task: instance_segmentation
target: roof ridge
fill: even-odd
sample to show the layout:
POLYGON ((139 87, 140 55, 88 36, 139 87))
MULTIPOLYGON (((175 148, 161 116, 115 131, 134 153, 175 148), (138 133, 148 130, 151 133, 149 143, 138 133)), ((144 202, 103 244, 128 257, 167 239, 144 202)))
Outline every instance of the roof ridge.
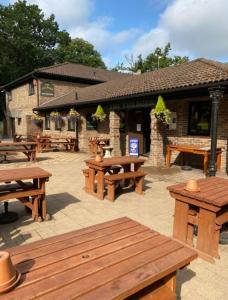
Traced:
POLYGON ((65 62, 63 63, 55 64, 50 66, 39 68, 38 69, 34 69, 33 72, 40 71, 48 69, 55 68, 57 66, 66 65, 64 64, 69 64, 69 62, 65 62))
POLYGON ((72 89, 69 93, 68 91, 67 93, 62 95, 58 97, 56 97, 50 100, 44 102, 38 107, 42 107, 42 106, 47 104, 48 103, 53 102, 51 101, 56 101, 56 100, 71 94, 73 92, 77 92, 72 89))

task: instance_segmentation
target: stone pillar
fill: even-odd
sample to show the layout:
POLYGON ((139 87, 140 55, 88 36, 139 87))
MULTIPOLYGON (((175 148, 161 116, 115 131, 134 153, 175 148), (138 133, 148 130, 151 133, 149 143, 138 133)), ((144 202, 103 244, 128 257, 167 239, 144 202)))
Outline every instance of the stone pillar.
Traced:
POLYGON ((113 148, 113 153, 112 151, 113 156, 121 156, 120 143, 120 117, 118 113, 116 111, 112 110, 111 110, 109 115, 109 119, 110 137, 110 144, 113 148))
POLYGON ((165 134, 163 125, 159 122, 158 121, 156 117, 152 114, 151 115, 151 139, 150 152, 150 156, 149 160, 152 166, 158 167, 165 166, 164 143, 164 134, 165 134))

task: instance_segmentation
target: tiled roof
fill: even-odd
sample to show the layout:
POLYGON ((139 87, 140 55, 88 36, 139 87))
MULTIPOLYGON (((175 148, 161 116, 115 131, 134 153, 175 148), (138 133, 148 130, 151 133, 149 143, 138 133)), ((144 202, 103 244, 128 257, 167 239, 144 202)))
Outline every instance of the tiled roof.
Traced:
POLYGON ((59 64, 48 67, 36 69, 35 71, 42 73, 53 75, 59 75, 69 77, 81 78, 98 81, 103 82, 118 79, 125 77, 129 77, 129 74, 126 74, 114 71, 104 70, 106 69, 97 68, 86 66, 79 64, 70 63, 66 62, 66 63, 59 64))
POLYGON ((160 69, 156 71, 144 73, 144 74, 132 76, 95 85, 89 87, 81 88, 77 91, 77 100, 74 93, 73 97, 69 94, 64 97, 56 99, 48 103, 44 103, 40 108, 45 108, 57 106, 80 104, 85 104, 91 102, 97 102, 107 100, 112 100, 131 96, 135 96, 155 92, 159 93, 171 91, 178 88, 185 88, 210 84, 220 83, 224 81, 228 81, 228 65, 214 61, 200 58, 180 65, 160 69))

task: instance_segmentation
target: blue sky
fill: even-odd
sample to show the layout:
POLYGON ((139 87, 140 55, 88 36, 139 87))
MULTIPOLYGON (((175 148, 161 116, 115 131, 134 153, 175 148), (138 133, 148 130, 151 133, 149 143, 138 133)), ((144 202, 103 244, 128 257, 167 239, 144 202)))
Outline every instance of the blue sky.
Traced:
MULTIPOLYGON (((54 13, 61 29, 65 29, 70 33, 72 38, 77 37, 83 38, 94 44, 96 48, 101 54, 106 64, 110 67, 114 66, 119 62, 123 62, 127 65, 126 56, 136 58, 140 53, 145 57, 157 47, 163 47, 167 42, 171 42, 172 50, 172 55, 186 55, 193 59, 199 57, 209 58, 224 61, 228 61, 228 24, 227 20, 228 12, 228 0, 121 0, 67 0, 63 1, 57 0, 28 0, 29 3, 37 3, 47 16, 54 13)), ((13 3, 13 1, 0 0, 1 4, 13 3)))

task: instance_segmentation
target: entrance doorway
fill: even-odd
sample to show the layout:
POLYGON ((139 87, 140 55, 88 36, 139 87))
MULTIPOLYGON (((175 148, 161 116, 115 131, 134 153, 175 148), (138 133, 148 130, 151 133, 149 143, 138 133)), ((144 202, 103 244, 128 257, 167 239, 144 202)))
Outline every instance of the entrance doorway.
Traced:
POLYGON ((139 109, 134 110, 130 110, 128 111, 127 126, 128 138, 137 138, 139 141, 139 154, 142 155, 149 155, 150 151, 150 147, 151 141, 150 139, 151 135, 151 119, 150 114, 151 108, 141 108, 139 109))

